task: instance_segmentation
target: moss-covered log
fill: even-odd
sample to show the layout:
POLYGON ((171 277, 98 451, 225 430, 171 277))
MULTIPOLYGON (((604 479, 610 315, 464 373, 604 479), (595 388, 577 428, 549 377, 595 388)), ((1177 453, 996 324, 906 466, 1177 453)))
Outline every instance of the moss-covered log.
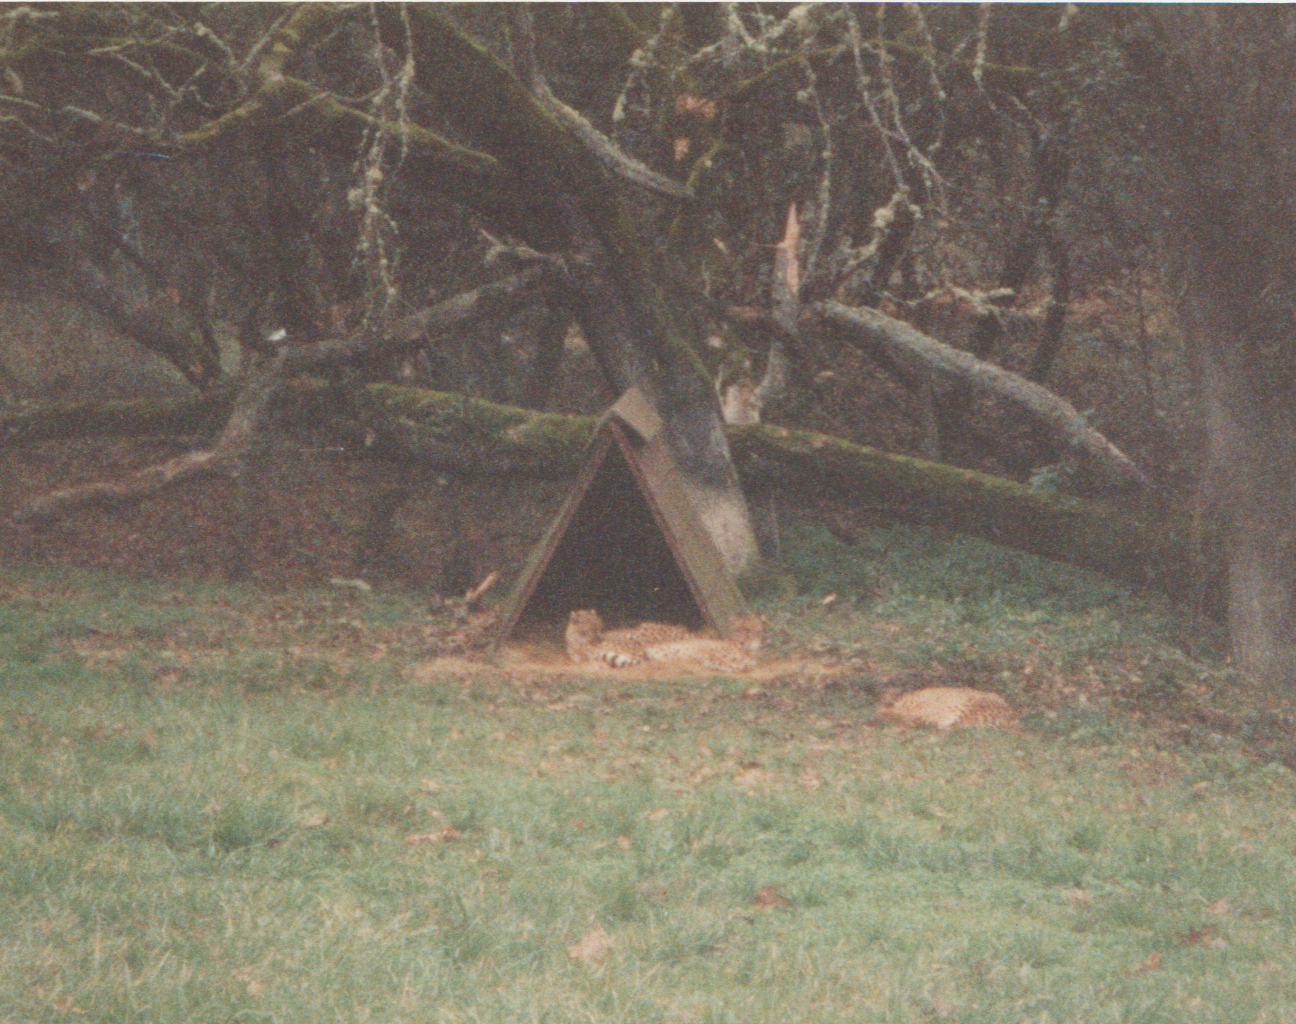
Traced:
MULTIPOLYGON (((1016 482, 936 463, 891 454, 824 435, 764 425, 729 428, 728 437, 741 477, 792 493, 830 494, 897 520, 943 526, 1179 597, 1191 593, 1205 595, 1208 606, 1219 588, 1219 567, 1194 565, 1189 524, 1072 498, 1035 492, 1016 482)), ((546 414, 457 395, 378 383, 354 390, 316 379, 295 379, 282 384, 272 405, 280 421, 327 431, 345 440, 357 453, 468 475, 506 475, 552 480, 576 475, 597 422, 594 418, 546 414)), ((234 402, 233 388, 184 402, 119 402, 27 410, 0 415, 0 443, 10 444, 62 438, 209 432, 225 421, 234 402)))
POLYGON ((233 408, 236 391, 232 386, 223 386, 204 394, 186 398, 154 400, 119 400, 25 407, 0 412, 0 446, 56 440, 102 437, 126 437, 203 434, 220 430, 233 408))
MULTIPOLYGON (((954 529, 1023 551, 1090 569, 1114 578, 1179 597, 1201 590, 1192 553, 1189 521, 1169 522, 1146 513, 1126 511, 1107 504, 1035 491, 1014 481, 948 465, 888 453, 828 436, 767 426, 730 428, 729 438, 736 465, 744 481, 759 481, 789 493, 827 493, 858 506, 869 506, 891 519, 954 529)), ((1219 569, 1209 569, 1210 591, 1217 587, 1219 569)))
MULTIPOLYGON (((537 479, 573 476, 581 465, 584 448, 593 434, 596 419, 543 413, 442 392, 382 384, 353 388, 314 378, 299 378, 281 382, 270 407, 282 423, 340 432, 357 441, 359 451, 377 456, 422 461, 433 468, 467 474, 516 474, 537 479)), ((237 388, 229 385, 200 397, 162 401, 116 401, 23 409, 0 414, 0 445, 78 438, 203 434, 221 429, 232 411, 237 388)))

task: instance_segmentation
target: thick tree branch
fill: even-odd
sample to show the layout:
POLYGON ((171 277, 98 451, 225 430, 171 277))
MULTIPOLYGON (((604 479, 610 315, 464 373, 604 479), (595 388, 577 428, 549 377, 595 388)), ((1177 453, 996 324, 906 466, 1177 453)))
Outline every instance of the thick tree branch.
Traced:
POLYGON ((629 314, 636 318, 638 340, 660 358, 672 358, 678 341, 670 328, 665 303, 656 286, 657 275, 617 195, 606 167, 564 120, 551 111, 491 53, 471 40, 435 5, 418 5, 408 8, 409 41, 396 5, 379 5, 378 16, 385 43, 400 51, 414 47, 415 81, 486 150, 496 155, 539 195, 566 199, 565 205, 533 207, 522 235, 539 247, 554 249, 553 238, 567 239, 571 223, 570 204, 576 205, 579 221, 598 235, 600 260, 607 262, 629 314))
POLYGON ((545 108, 556 117, 599 158, 610 171, 622 178, 645 189, 674 198, 691 199, 695 196, 690 186, 657 173, 629 154, 596 128, 582 115, 555 96, 540 70, 535 51, 534 27, 528 4, 516 5, 513 16, 513 51, 515 71, 545 108))
POLYGON ((20 505, 12 517, 19 523, 50 523, 83 509, 113 507, 136 503, 186 481, 236 470, 256 431, 263 413, 273 394, 284 365, 284 354, 280 353, 249 375, 235 401, 225 431, 211 449, 189 453, 146 468, 119 480, 94 482, 50 493, 20 505))
POLYGON ((547 207, 549 196, 522 180, 492 156, 451 141, 433 131, 408 122, 391 124, 345 105, 329 92, 321 91, 300 80, 285 76, 268 80, 262 88, 242 104, 201 127, 176 137, 179 146, 196 152, 235 146, 246 132, 289 129, 305 143, 352 160, 367 132, 385 131, 400 143, 392 151, 404 154, 400 174, 413 185, 429 185, 440 192, 498 217, 511 230, 518 230, 518 217, 547 207))
POLYGON ((219 356, 204 334, 202 328, 182 307, 165 303, 142 305, 129 302, 109 281, 103 273, 76 255, 69 253, 66 258, 70 285, 80 298, 109 322, 113 328, 176 367, 190 383, 203 390, 213 385, 220 375, 219 356))
POLYGON ((342 18, 361 8, 360 4, 304 3, 297 6, 284 21, 280 23, 270 40, 265 55, 256 67, 256 72, 263 81, 272 81, 282 77, 285 64, 298 52, 333 26, 342 18))
POLYGON ((1025 412, 1077 466, 1116 490, 1134 487, 1141 490, 1151 488, 1150 482, 1128 457, 1085 421, 1070 403, 1031 381, 944 344, 901 321, 870 309, 849 307, 829 302, 814 307, 814 312, 829 323, 921 377, 935 376, 985 391, 1025 412))

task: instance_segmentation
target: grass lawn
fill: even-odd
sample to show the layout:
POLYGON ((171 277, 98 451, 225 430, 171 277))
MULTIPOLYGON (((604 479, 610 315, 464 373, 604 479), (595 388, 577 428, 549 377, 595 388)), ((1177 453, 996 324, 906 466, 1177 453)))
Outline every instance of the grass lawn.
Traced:
POLYGON ((1190 622, 1092 577, 968 543, 882 529, 858 551, 807 533, 799 548, 803 595, 767 604, 774 648, 834 663, 831 679, 734 680, 519 679, 502 670, 429 678, 409 670, 450 631, 414 599, 326 593, 275 595, 195 584, 150 587, 110 576, 18 567, 0 572, 0 1022, 666 1022, 670 1023, 1296 1021, 1296 783, 1271 750, 1284 709, 1236 708, 1240 691, 1190 622), (878 678, 919 674, 998 689, 1024 713, 1022 731, 910 732, 871 725, 878 678), (832 612, 818 602, 826 588, 840 595, 832 612))

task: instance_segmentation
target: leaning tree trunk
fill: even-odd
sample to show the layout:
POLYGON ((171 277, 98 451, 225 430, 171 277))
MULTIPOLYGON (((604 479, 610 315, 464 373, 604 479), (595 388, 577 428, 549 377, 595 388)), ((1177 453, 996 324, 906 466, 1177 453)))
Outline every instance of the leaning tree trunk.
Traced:
POLYGON ((565 116, 543 83, 524 84, 488 51, 471 40, 433 5, 379 5, 377 13, 386 44, 413 57, 416 83, 482 148, 512 170, 521 188, 532 191, 535 202, 521 211, 514 227, 536 248, 562 257, 574 314, 614 393, 635 385, 654 403, 664 422, 666 439, 680 471, 680 483, 690 495, 729 569, 737 575, 756 558, 757 548, 744 497, 731 460, 717 406, 671 308, 668 282, 642 244, 612 168, 626 166, 615 147, 578 119, 565 116))
MULTIPOLYGON (((682 341, 672 336, 650 348, 643 343, 643 333, 651 318, 635 315, 636 301, 610 269, 614 262, 603 257, 572 265, 572 279, 576 286, 575 316, 589 345, 599 358, 605 376, 617 393, 636 387, 649 399, 661 417, 664 435, 679 472, 678 482, 687 493, 730 572, 736 576, 750 567, 757 557, 757 546, 747 504, 732 459, 715 399, 682 341), (648 355, 655 349, 656 360, 648 355)), ((584 252, 603 254, 602 242, 582 225, 573 227, 572 235, 584 252)), ((660 331, 674 332, 669 322, 661 322, 660 331)))
POLYGON ((872 309, 848 307, 828 301, 812 309, 823 322, 867 346, 891 365, 924 386, 934 378, 951 382, 962 388, 975 388, 1027 413, 1034 428, 1049 439, 1073 467, 1083 470, 1083 476, 1097 482, 1104 491, 1137 493, 1151 485, 1134 463, 1091 425, 1069 402, 1034 382, 932 338, 908 324, 872 309))

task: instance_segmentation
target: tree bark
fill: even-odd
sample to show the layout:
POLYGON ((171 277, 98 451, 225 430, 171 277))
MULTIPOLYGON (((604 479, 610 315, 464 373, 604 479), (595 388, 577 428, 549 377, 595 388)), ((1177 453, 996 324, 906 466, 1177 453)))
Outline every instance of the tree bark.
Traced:
POLYGON ((1222 283, 1202 281, 1199 276, 1197 286, 1185 295, 1183 306, 1186 325, 1194 338, 1207 436, 1207 477, 1212 483, 1204 498, 1221 513, 1226 560, 1227 618, 1232 652, 1238 665, 1269 684, 1289 688, 1296 684, 1296 531, 1292 519, 1296 503, 1296 439, 1291 424, 1283 425, 1280 418, 1265 415, 1260 384, 1247 385, 1246 356, 1232 340, 1238 334, 1236 317, 1218 299, 1222 283))

